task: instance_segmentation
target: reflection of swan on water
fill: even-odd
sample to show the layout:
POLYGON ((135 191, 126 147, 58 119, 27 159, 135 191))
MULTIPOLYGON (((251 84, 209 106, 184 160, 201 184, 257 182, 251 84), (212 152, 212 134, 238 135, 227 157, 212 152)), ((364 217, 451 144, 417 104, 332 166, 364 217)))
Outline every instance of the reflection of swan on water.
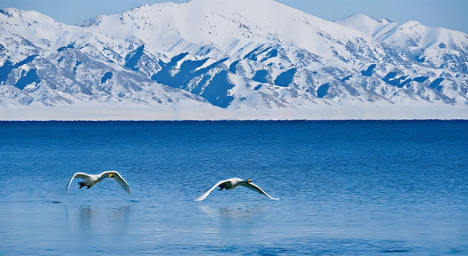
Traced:
POLYGON ((102 180, 106 178, 110 178, 114 180, 126 191, 130 194, 131 194, 131 190, 128 184, 118 172, 114 171, 108 171, 97 175, 91 175, 83 173, 75 173, 68 183, 65 193, 65 196, 67 196, 67 193, 70 186, 72 182, 75 178, 79 178, 83 179, 83 181, 78 183, 80 185, 80 189, 86 186, 87 188, 88 189, 100 182, 102 180))
POLYGON ((239 218, 250 218, 259 215, 263 212, 268 210, 268 207, 257 207, 248 209, 238 208, 218 208, 214 209, 207 206, 201 205, 199 205, 198 208, 209 216, 212 217, 223 217, 236 219, 239 218))
POLYGON ((82 205, 78 208, 74 207, 70 208, 65 205, 65 211, 67 226, 71 227, 76 226, 83 228, 91 228, 102 229, 110 227, 120 229, 127 227, 123 224, 128 224, 129 220, 130 212, 131 208, 127 205, 114 208, 106 208, 94 207, 90 205, 82 205))
POLYGON ((251 178, 246 181, 243 180, 238 178, 230 178, 232 179, 224 180, 219 182, 211 188, 209 189, 193 201, 202 201, 217 187, 221 188, 218 190, 232 190, 239 186, 243 186, 253 190, 266 196, 273 200, 280 200, 277 198, 273 198, 270 196, 259 187, 257 185, 253 184, 251 178))

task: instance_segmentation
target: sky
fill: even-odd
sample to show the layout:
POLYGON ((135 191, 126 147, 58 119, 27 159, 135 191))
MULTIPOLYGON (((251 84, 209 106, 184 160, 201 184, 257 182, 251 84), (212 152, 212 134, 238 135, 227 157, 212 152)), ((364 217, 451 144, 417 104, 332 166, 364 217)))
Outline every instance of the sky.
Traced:
MULTIPOLYGON (((341 19, 351 15, 361 13, 376 18, 387 18, 393 21, 401 23, 413 20, 417 21, 424 25, 431 27, 443 27, 468 33, 468 15, 465 14, 468 9, 468 0, 276 0, 287 5, 304 11, 321 18, 332 21, 341 19)), ((0 9, 12 7, 25 10, 35 10, 49 16, 62 23, 69 24, 78 24, 85 20, 98 15, 103 15, 120 13, 145 4, 168 2, 168 0, 0 0, 0 9)), ((171 0, 177 3, 185 2, 188 0, 171 0)))

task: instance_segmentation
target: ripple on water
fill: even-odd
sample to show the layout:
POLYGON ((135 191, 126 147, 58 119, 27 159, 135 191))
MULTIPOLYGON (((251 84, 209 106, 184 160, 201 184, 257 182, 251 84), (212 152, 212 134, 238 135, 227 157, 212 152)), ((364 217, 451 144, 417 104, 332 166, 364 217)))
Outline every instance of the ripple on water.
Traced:
POLYGON ((468 191, 467 160, 468 122, 461 121, 445 122, 432 121, 368 122, 74 122, 0 123, 0 254, 13 255, 133 255, 138 254, 187 255, 468 255, 468 191), (73 181, 66 200, 64 196, 65 186, 73 173, 79 171, 98 173, 107 170, 116 170, 124 176, 134 193, 130 196, 117 184, 108 178, 89 190, 78 189, 77 181, 73 181), (244 187, 229 191, 214 191, 203 202, 192 202, 195 198, 219 180, 232 177, 250 178, 269 194, 281 200, 273 201, 244 187))

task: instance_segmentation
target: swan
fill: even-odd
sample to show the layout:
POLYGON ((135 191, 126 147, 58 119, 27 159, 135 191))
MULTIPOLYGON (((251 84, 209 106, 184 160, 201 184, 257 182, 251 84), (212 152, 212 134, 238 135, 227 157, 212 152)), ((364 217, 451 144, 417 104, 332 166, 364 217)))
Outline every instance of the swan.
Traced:
POLYGON ((243 186, 253 190, 262 194, 268 197, 273 200, 280 200, 277 198, 273 198, 270 196, 259 187, 257 185, 253 184, 251 178, 246 181, 243 180, 238 178, 230 178, 232 179, 224 180, 219 182, 211 188, 209 189, 193 201, 202 201, 217 187, 221 188, 218 190, 232 190, 239 186, 243 186))
POLYGON ((67 193, 70 186, 72 182, 75 178, 79 178, 83 179, 83 181, 78 183, 80 185, 80 189, 86 186, 87 188, 88 189, 100 182, 102 180, 106 178, 110 178, 114 180, 126 191, 130 194, 132 193, 132 192, 128 184, 118 172, 114 171, 107 171, 97 175, 91 175, 79 172, 75 173, 68 183, 65 193, 65 197, 67 197, 67 193))

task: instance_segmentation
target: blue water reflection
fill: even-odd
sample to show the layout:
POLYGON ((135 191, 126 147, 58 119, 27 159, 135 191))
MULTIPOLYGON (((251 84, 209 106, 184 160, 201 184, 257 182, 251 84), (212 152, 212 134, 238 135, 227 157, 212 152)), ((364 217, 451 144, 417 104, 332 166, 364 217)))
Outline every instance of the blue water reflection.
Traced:
POLYGON ((0 254, 7 255, 217 255, 468 255, 468 164, 466 156, 468 151, 468 122, 460 121, 441 122, 433 121, 366 122, 342 122, 92 122, 0 123, 0 254), (105 170, 118 170, 135 192, 130 196, 117 184, 108 178, 89 190, 78 188, 77 179, 72 184, 66 201, 63 194, 68 180, 75 171, 98 173, 105 170), (203 202, 192 202, 195 198, 220 180, 231 177, 250 178, 273 197, 279 197, 281 201, 273 201, 246 188, 238 188, 232 191, 213 191, 203 202))

